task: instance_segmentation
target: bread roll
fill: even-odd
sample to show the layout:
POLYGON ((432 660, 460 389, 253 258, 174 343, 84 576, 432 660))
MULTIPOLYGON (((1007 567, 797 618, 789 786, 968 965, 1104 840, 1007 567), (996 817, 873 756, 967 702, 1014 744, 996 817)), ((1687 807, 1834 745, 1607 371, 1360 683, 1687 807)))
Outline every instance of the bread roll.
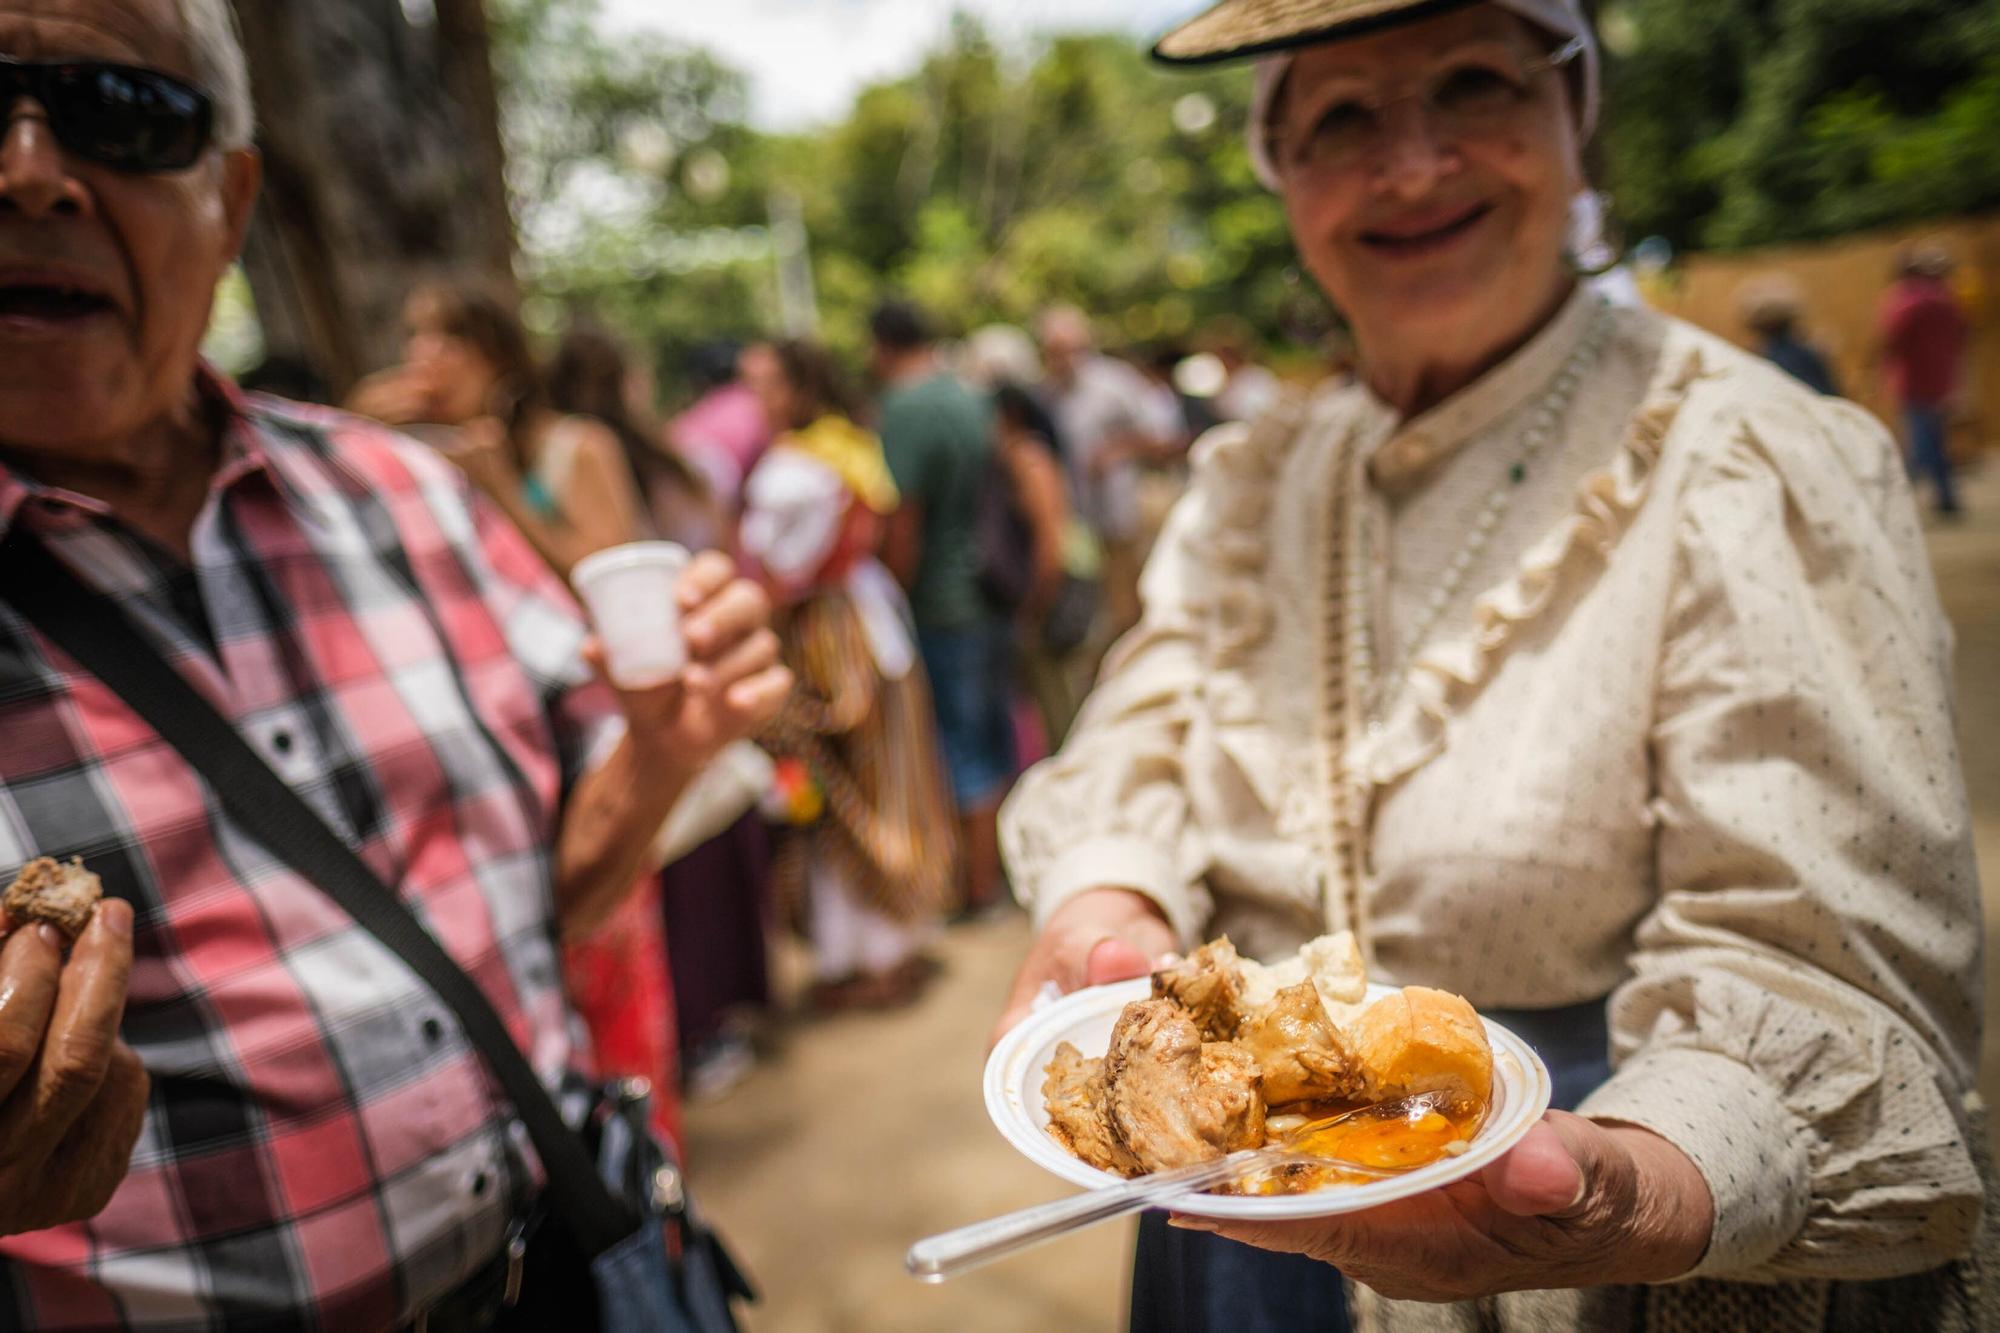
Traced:
POLYGON ((1432 1092, 1443 1093, 1455 1107, 1485 1108, 1492 1092, 1493 1058, 1483 1024, 1470 1004, 1458 995, 1422 987, 1406 987, 1369 1005, 1349 1031, 1373 1101, 1432 1092))

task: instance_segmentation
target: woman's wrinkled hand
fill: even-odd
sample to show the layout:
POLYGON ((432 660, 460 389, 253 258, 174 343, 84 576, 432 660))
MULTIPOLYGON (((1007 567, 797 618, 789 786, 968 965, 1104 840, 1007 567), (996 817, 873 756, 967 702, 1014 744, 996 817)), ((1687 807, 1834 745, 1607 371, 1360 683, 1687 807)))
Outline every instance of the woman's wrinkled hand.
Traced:
POLYGON ((1001 1018, 989 1038, 989 1048, 1031 1012, 1035 999, 1046 983, 1053 982, 1065 993, 1084 987, 1145 976, 1176 948, 1176 940, 1159 907, 1145 895, 1122 888, 1099 888, 1080 893, 1062 904, 1050 917, 1018 971, 1001 1018))
POLYGON ((1712 1234, 1713 1204, 1706 1182, 1692 1162, 1666 1140, 1635 1126, 1602 1124, 1554 1110, 1499 1161, 1471 1178, 1410 1199, 1336 1217, 1265 1223, 1176 1216, 1172 1223, 1270 1250, 1301 1254, 1337 1267, 1345 1276, 1390 1298, 1425 1301, 1460 1301, 1516 1290, 1658 1282, 1684 1275, 1700 1261, 1712 1234))
MULTIPOLYGON (((695 557, 677 585, 688 662, 679 677, 660 686, 635 690, 617 689, 632 741, 648 759, 693 775, 730 744, 753 735, 779 713, 793 685, 792 673, 779 662, 779 642, 771 627, 771 603, 763 588, 738 576, 728 556, 710 550, 695 557)), ((593 638, 584 653, 601 678, 609 680, 602 646, 593 638)))
POLYGON ((100 904, 66 962, 55 928, 30 924, 8 931, 0 927, 0 1111, 0 1237, 90 1219, 103 1209, 126 1174, 148 1100, 149 1079, 136 1054, 118 1038, 132 959, 131 907, 109 898, 100 904))

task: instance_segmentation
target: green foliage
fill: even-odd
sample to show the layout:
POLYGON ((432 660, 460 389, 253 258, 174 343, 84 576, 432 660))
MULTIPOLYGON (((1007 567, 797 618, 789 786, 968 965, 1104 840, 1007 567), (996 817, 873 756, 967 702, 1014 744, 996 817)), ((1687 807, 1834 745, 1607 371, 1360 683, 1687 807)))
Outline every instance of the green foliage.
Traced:
POLYGON ((1622 54, 1610 64, 1611 105, 1603 140, 1605 172, 1618 215, 1630 235, 1661 234, 1683 247, 1733 248, 1824 237, 1900 221, 1978 210, 2000 203, 2000 6, 1984 0, 1628 0, 1605 14, 1606 31, 1622 54))
POLYGON ((606 34, 597 25, 598 0, 494 0, 495 60, 501 85, 509 187, 521 231, 530 323, 549 334, 572 313, 586 313, 623 332, 654 358, 656 372, 673 385, 691 347, 711 338, 755 336, 767 326, 775 304, 760 170, 768 149, 744 124, 746 80, 705 53, 652 35, 606 34))
POLYGON ((780 319, 772 258, 752 251, 774 193, 797 199, 808 234, 823 339, 850 355, 860 352, 868 310, 888 294, 910 295, 959 333, 996 319, 1024 323, 1052 301, 1073 301, 1102 316, 1112 342, 1189 338, 1214 315, 1237 315, 1274 340, 1312 340, 1331 318, 1297 276, 1281 209, 1252 179, 1241 136, 1250 88, 1246 70, 1181 74, 1161 71, 1125 36, 1061 36, 1027 53, 1001 50, 975 20, 957 17, 944 44, 911 76, 866 88, 842 122, 807 134, 762 135, 743 125, 744 80, 704 54, 655 37, 605 36, 593 24, 597 0, 495 0, 510 180, 522 226, 534 317, 551 326, 566 308, 587 308, 653 350, 669 386, 684 350, 704 338, 776 332, 780 319))
MULTIPOLYGON (((536 322, 552 328, 566 308, 587 308, 650 349, 668 386, 692 343, 776 332, 782 321, 768 227, 773 197, 796 199, 807 232, 823 339, 858 355, 869 308, 892 292, 914 297, 956 332, 995 320, 1025 323, 1051 301, 1072 301, 1099 316, 1112 343, 1189 339, 1215 316, 1240 316, 1276 349, 1309 347, 1332 317, 1297 269, 1280 205, 1254 183, 1241 137, 1250 89, 1246 69, 1164 72, 1128 36, 1064 36, 1006 50, 964 14, 914 74, 865 89, 842 121, 807 133, 771 136, 745 126, 746 80, 705 53, 653 36, 602 33, 595 0, 493 0, 510 168, 536 322)), ((1604 11, 1610 97, 1597 154, 1626 235, 1664 234, 1681 248, 1752 246, 2000 205, 2000 0, 1622 0, 1604 11)))

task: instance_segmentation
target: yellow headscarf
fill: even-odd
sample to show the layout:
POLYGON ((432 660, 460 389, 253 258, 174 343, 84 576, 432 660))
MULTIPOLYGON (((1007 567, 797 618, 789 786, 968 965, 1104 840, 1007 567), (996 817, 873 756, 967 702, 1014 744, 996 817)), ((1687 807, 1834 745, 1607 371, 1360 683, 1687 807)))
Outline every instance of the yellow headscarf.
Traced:
POLYGON ((824 415, 803 429, 794 430, 781 437, 780 443, 793 447, 832 468, 868 509, 881 516, 893 513, 900 503, 899 493, 888 466, 879 437, 837 414, 824 415))

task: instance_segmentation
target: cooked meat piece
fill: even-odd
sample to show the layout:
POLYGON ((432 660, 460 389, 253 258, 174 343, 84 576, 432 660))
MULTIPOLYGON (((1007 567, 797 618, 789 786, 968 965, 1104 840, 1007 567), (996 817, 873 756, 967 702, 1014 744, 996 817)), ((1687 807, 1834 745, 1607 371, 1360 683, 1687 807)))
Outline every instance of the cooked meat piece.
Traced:
POLYGON ((1138 1159, 1117 1139, 1110 1123, 1107 1106, 1108 1093, 1102 1058, 1084 1058, 1076 1047, 1067 1042, 1059 1045, 1046 1071, 1042 1092, 1050 1119, 1049 1132, 1075 1156, 1097 1168, 1128 1177, 1143 1171, 1138 1159))
POLYGON ((30 921, 51 923, 73 942, 85 929, 103 892, 99 878, 84 868, 80 859, 74 859, 66 866, 44 856, 28 863, 0 898, 0 909, 15 926, 30 921))
POLYGON ((1152 973, 1153 998, 1173 1000, 1191 1015, 1207 1040, 1225 1041, 1234 1037, 1240 1017, 1243 984, 1239 956, 1226 936, 1205 944, 1177 964, 1152 973))
POLYGON ((1483 1111, 1491 1096, 1494 1058, 1482 1023, 1468 1001, 1456 995, 1423 987, 1407 987, 1370 1005, 1349 1032, 1368 1083, 1371 1101, 1439 1091, 1454 1105, 1483 1111))
POLYGON ((1275 1107, 1303 1101, 1331 1098, 1358 1098, 1364 1091, 1364 1078, 1351 1045, 1330 1021, 1313 981, 1303 981, 1279 992, 1269 1008, 1243 1018, 1235 1041, 1259 1063, 1263 1073, 1262 1089, 1267 1106, 1275 1107))
POLYGON ((1127 1004, 1114 1030, 1106 1062, 1111 1122, 1118 1135, 1149 1172, 1215 1159, 1237 1149, 1260 1146, 1264 1140, 1265 1107, 1257 1062, 1240 1047, 1228 1042, 1203 1042, 1195 1022, 1173 1001, 1154 999, 1127 1004))

